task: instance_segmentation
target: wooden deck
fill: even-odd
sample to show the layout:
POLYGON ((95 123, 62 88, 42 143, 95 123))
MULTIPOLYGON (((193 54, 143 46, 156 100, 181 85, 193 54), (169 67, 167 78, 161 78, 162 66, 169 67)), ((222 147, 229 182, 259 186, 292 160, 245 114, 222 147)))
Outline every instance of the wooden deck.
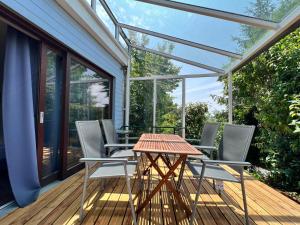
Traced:
MULTIPOLYGON (((51 190, 41 195, 36 202, 25 208, 17 209, 6 216, 0 219, 0 225, 13 224, 26 224, 30 225, 39 224, 54 224, 58 225, 69 224, 79 224, 79 206, 82 188, 83 172, 81 171, 66 180, 51 190)), ((300 224, 300 205, 289 199, 270 187, 246 174, 246 188, 250 218, 252 224, 300 224)), ((89 185, 88 190, 89 194, 85 206, 86 214, 83 224, 101 224, 106 225, 131 224, 131 216, 129 208, 127 191, 124 179, 109 179, 104 190, 100 191, 99 181, 92 181, 89 185)), ((197 224, 215 225, 216 224, 243 224, 243 218, 241 190, 239 184, 225 182, 225 193, 220 196, 215 192, 210 181, 206 181, 201 196, 201 202, 198 207, 197 220, 197 224)), ((178 208, 171 195, 166 191, 166 187, 162 187, 164 188, 154 197, 149 205, 140 214, 138 218, 139 225, 152 224, 189 224, 186 215, 182 209, 178 208)), ((140 195, 136 195, 138 190, 138 183, 132 180, 133 188, 133 193, 137 196, 141 196, 135 198, 135 204, 138 204, 139 199, 145 197, 148 188, 153 188, 158 181, 156 172, 152 169, 151 180, 144 176, 145 181, 144 192, 140 195)), ((190 171, 186 169, 184 178, 183 190, 187 195, 186 201, 190 201, 195 195, 195 181, 190 175, 190 171)))

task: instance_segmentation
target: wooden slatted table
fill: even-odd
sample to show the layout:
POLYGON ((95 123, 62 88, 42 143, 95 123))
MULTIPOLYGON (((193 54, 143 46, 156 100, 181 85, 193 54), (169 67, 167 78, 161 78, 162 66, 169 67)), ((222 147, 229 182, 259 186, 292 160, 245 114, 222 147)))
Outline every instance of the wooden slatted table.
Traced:
MULTIPOLYGON (((139 206, 136 213, 140 213, 142 209, 146 207, 155 194, 159 191, 164 184, 166 184, 167 189, 172 193, 179 204, 186 212, 190 216, 191 212, 189 208, 184 202, 179 191, 170 180, 170 178, 176 176, 175 171, 181 163, 181 171, 183 172, 186 160, 188 155, 198 155, 202 154, 201 152, 187 142, 181 137, 177 135, 167 134, 151 134, 147 133, 142 135, 137 143, 134 147, 132 151, 143 153, 146 155, 150 162, 149 167, 145 169, 143 174, 146 174, 148 170, 152 167, 156 169, 161 178, 160 182, 139 206), (163 173, 159 166, 157 161, 160 157, 164 163, 165 163, 169 170, 165 173, 163 173), (168 154, 179 155, 178 159, 172 163, 169 159, 168 154), (157 154, 155 158, 152 157, 153 153, 157 154)), ((179 182, 181 179, 181 175, 184 174, 180 172, 179 182)))

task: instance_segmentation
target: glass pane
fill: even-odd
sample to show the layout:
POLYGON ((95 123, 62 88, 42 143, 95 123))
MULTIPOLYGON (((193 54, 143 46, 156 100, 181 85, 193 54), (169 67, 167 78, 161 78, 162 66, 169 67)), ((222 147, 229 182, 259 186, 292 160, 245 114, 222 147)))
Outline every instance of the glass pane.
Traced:
POLYGON ((181 129, 182 125, 181 121, 182 105, 182 81, 178 79, 173 79, 169 80, 157 80, 157 95, 156 118, 156 127, 157 127, 155 131, 158 133, 176 133, 181 134, 181 129))
POLYGON ((103 7, 99 1, 97 0, 96 3, 96 13, 102 21, 107 27, 112 34, 114 37, 115 35, 115 25, 108 15, 103 7))
POLYGON ((45 101, 44 124, 44 140, 43 153, 42 172, 42 176, 45 177, 54 173, 58 171, 60 166, 60 156, 61 152, 60 149, 61 131, 61 127, 62 97, 63 77, 63 59, 61 56, 50 50, 47 50, 47 63, 45 91, 45 101))
MULTIPOLYGON (((126 33, 130 39, 142 46, 162 52, 166 53, 186 59, 196 62, 202 63, 203 64, 221 69, 230 63, 231 58, 229 57, 206 51, 185 45, 169 41, 159 38, 148 35, 141 35, 136 32, 126 32, 126 33)), ((199 69, 202 70, 204 71, 204 69, 199 69)), ((205 70, 206 72, 210 71, 205 70)))
POLYGON ((201 78, 187 78, 186 81, 186 138, 199 138, 199 134, 203 126, 204 122, 209 121, 228 122, 227 99, 223 94, 224 90, 224 83, 220 81, 218 77, 205 77, 201 78))
POLYGON ((175 0, 180 2, 209 8, 219 10, 240 14, 255 17, 262 19, 280 22, 289 12, 295 8, 300 5, 300 0, 289 0, 285 1, 273 0, 264 1, 250 0, 242 0, 244 1, 236 0, 225 1, 215 0, 206 0, 202 1, 196 0, 175 0))
MULTIPOLYGON (((213 47, 222 49, 233 52, 244 53, 265 36, 269 30, 220 19, 191 13, 136 1, 132 0, 124 1, 119 1, 107 0, 108 4, 117 18, 119 22, 124 23, 146 29, 188 40, 213 47)), ((196 0, 181 0, 181 2, 194 4, 215 9, 222 10, 275 21, 280 21, 294 9, 300 5, 300 0, 294 0, 284 1, 278 0, 270 0, 266 1, 248 0, 243 1, 233 0, 229 1, 209 0, 200 1, 196 0)), ((173 51, 176 55, 198 61, 206 64, 224 68, 230 64, 230 59, 224 59, 209 53, 205 54, 187 47, 181 47, 177 46, 173 51)), ((147 43, 147 45, 157 48, 157 42, 151 39, 151 43, 147 43)))
POLYGON ((69 168, 77 164, 80 157, 82 157, 82 153, 77 132, 75 125, 75 121, 82 120, 99 120, 107 118, 110 118, 110 84, 109 80, 104 78, 99 74, 76 61, 76 60, 71 59, 70 78, 69 105, 69 140, 68 149, 67 164, 69 168))
POLYGON ((131 81, 130 84, 130 129, 134 131, 135 135, 131 136, 139 135, 144 132, 151 132, 152 127, 153 123, 153 81, 131 81))

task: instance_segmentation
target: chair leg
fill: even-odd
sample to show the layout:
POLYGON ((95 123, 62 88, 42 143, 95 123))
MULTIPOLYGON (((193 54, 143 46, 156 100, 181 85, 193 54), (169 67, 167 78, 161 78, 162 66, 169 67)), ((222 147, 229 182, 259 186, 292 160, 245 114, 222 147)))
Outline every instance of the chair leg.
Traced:
POLYGON ((194 219, 196 214, 198 199, 199 201, 200 194, 202 183, 204 176, 205 169, 205 165, 204 163, 202 169, 201 174, 199 179, 198 188, 196 194, 194 203, 192 209, 192 214, 190 219, 190 223, 188 224, 193 225, 194 219))
POLYGON ((133 201, 131 189, 130 180, 128 176, 125 177, 128 191, 129 196, 129 200, 131 209, 132 217, 133 217, 133 221, 134 225, 137 225, 137 221, 134 207, 134 203, 133 201))
POLYGON ((80 221, 84 220, 83 219, 83 208, 85 200, 86 191, 88 179, 88 168, 86 167, 88 167, 86 164, 85 171, 84 182, 83 187, 83 191, 81 200, 80 211, 80 221))
POLYGON ((241 182, 241 186, 243 198, 244 211, 245 215, 245 224, 248 225, 249 225, 248 209, 247 207, 246 194, 244 180, 243 170, 242 172, 241 170, 240 174, 241 182))

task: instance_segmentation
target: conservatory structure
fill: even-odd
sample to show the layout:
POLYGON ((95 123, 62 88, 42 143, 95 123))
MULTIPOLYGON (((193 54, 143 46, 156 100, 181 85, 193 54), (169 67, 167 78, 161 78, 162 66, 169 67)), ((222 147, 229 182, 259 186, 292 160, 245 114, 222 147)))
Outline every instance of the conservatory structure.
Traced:
MULTIPOLYGON (((225 3, 219 1, 167 0, 0 0, 0 65, 1 83, 0 182, 0 224, 300 224, 300 205, 278 191, 243 171, 244 166, 249 166, 245 161, 254 130, 253 126, 239 126, 249 128, 251 135, 239 137, 244 131, 226 135, 225 131, 234 127, 233 74, 300 26, 300 0, 281 1, 231 0, 225 3), (201 158, 196 167, 188 157, 199 154, 187 138, 191 137, 187 128, 187 109, 191 102, 200 102, 207 107, 206 112, 214 123, 225 126, 223 135, 215 132, 213 140, 222 135, 222 143, 230 139, 235 144, 242 146, 242 138, 246 139, 241 162, 237 154, 230 152, 212 166, 219 167, 221 160, 227 160, 227 165, 220 167, 231 176, 222 181, 221 173, 206 175, 203 168, 214 160, 201 158), (124 147, 121 154, 132 150, 138 172, 130 173, 131 161, 114 155, 119 147, 124 147), (83 167, 90 169, 90 161, 101 161, 98 174, 97 164, 91 167, 97 171, 89 176, 89 172, 84 173, 83 167), (173 153, 170 158, 166 152, 149 151, 153 143, 161 141, 156 147, 173 153), (100 121, 88 129, 80 127, 84 122, 100 121), (124 172, 117 173, 115 167, 124 164, 124 172), (184 156, 175 149, 184 144, 184 156), (107 155, 102 162, 102 141, 107 155), (114 131, 106 128, 105 122, 110 121, 114 131), (150 143, 148 148, 141 148, 143 141, 150 143), (86 181, 94 177, 103 179, 86 181), (117 135, 122 142, 117 143, 117 135), (136 141, 132 136, 138 136, 136 141)), ((205 125, 201 133, 204 140, 205 125)), ((212 144, 213 151, 218 148, 212 144)))

